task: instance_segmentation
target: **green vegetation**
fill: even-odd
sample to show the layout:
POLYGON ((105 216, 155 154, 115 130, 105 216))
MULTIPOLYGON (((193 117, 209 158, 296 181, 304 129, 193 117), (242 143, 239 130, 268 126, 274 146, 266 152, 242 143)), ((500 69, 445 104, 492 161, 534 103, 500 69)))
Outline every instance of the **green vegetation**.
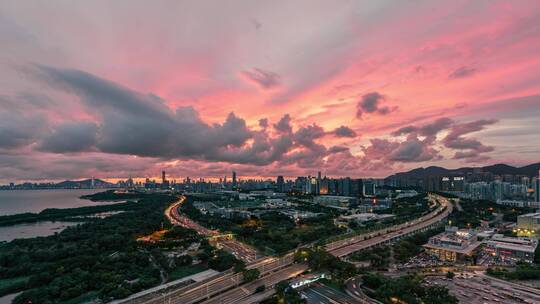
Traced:
POLYGON ((374 231, 381 230, 385 228, 404 223, 413 219, 418 218, 430 212, 431 211, 427 202, 425 194, 420 194, 416 196, 404 198, 397 200, 390 208, 382 210, 375 210, 374 213, 383 214, 395 214, 396 216, 383 222, 367 222, 357 227, 353 226, 349 228, 355 229, 353 233, 341 234, 327 239, 326 243, 351 237, 351 236, 365 234, 374 231))
POLYGON ((390 208, 383 210, 374 211, 377 213, 384 213, 382 214, 390 213, 396 215, 396 217, 404 222, 421 216, 428 213, 430 211, 428 203, 426 199, 427 195, 425 194, 420 194, 415 196, 411 197, 402 198, 394 202, 390 208))
POLYGON ((425 232, 415 234, 405 238, 396 243, 393 247, 394 257, 396 261, 401 263, 405 262, 414 256, 418 254, 423 251, 421 245, 427 243, 430 237, 439 233, 443 231, 444 228, 441 228, 429 230, 425 232))
POLYGON ((80 199, 87 199, 93 201, 107 201, 128 200, 132 200, 139 199, 153 195, 151 194, 147 194, 139 192, 129 192, 123 193, 125 192, 118 193, 114 190, 107 190, 107 191, 95 193, 95 194, 81 196, 80 199))
POLYGON ((473 200, 461 199, 460 204, 464 211, 459 211, 456 207, 448 219, 453 223, 451 224, 460 228, 467 228, 480 226, 481 221, 492 221, 496 219, 494 214, 502 214, 502 220, 516 222, 518 217, 516 216, 527 213, 534 212, 534 209, 528 208, 516 208, 508 206, 499 205, 491 201, 485 200, 473 200))
POLYGON ((41 221, 74 221, 78 222, 85 221, 93 221, 98 219, 94 217, 86 217, 97 213, 117 211, 132 211, 145 208, 134 202, 127 202, 123 203, 74 208, 58 209, 46 209, 38 213, 26 213, 11 215, 0 216, 0 226, 6 226, 24 223, 31 223, 41 221))
POLYGON ((382 246, 384 247, 379 247, 360 251, 353 254, 349 257, 354 261, 369 261, 371 267, 378 269, 383 269, 388 267, 389 265, 391 254, 392 254, 390 246, 382 246))
POLYGON ((192 219, 204 226, 213 229, 218 229, 223 232, 232 232, 239 240, 254 246, 260 250, 272 254, 281 254, 298 247, 298 246, 327 238, 329 236, 339 234, 345 230, 336 227, 333 223, 331 215, 323 215, 316 218, 300 220, 296 222, 287 216, 277 212, 269 212, 261 215, 260 219, 251 218, 253 219, 235 218, 229 219, 218 216, 203 215, 200 211, 193 206, 192 199, 188 199, 182 206, 182 211, 192 219))
POLYGON ((209 245, 207 241, 203 239, 200 249, 202 251, 198 253, 197 258, 208 265, 211 268, 218 271, 223 271, 232 268, 237 269, 243 265, 243 262, 237 259, 231 254, 221 249, 217 249, 209 245))
POLYGON ((29 277, 25 276, 20 276, 22 277, 17 277, 13 278, 5 279, 0 280, 0 296, 1 296, 21 291, 25 289, 28 281, 29 277))
MULTIPOLYGON (((120 205, 130 211, 101 219, 97 218, 90 222, 67 228, 61 232, 51 236, 16 240, 0 245, 0 286, 19 286, 15 289, 25 291, 14 299, 14 303, 77 303, 97 297, 106 302, 112 299, 125 297, 133 293, 159 284, 161 280, 160 270, 171 277, 179 277, 191 269, 191 258, 180 258, 172 262, 163 255, 161 247, 164 243, 137 242, 137 238, 171 226, 163 215, 164 209, 176 198, 163 194, 139 195, 139 202, 114 205, 87 207, 63 210, 46 211, 58 214, 80 215, 89 212, 95 213, 98 208, 115 208, 120 205)), ((173 229, 166 237, 170 238, 182 236, 187 239, 178 242, 173 246, 185 246, 198 240, 193 231, 173 229)), ((202 249, 214 254, 212 247, 203 243, 202 249)), ((107 193, 107 199, 111 199, 112 193, 107 193)))
POLYGON ((203 271, 207 269, 208 268, 201 264, 197 264, 195 265, 183 265, 180 267, 178 267, 173 270, 169 273, 169 281, 172 281, 186 277, 203 271))
POLYGON ((369 273, 363 276, 363 284, 374 292, 367 292, 368 295, 377 299, 385 303, 405 303, 414 304, 418 303, 433 304, 455 304, 459 302, 454 296, 450 295, 446 287, 438 286, 426 286, 422 284, 422 278, 417 276, 407 276, 395 278, 386 277, 378 274, 369 273))
POLYGON ((246 282, 251 282, 259 278, 260 274, 259 270, 255 269, 251 269, 247 270, 244 270, 243 273, 243 281, 246 282))
POLYGON ((330 273, 332 278, 332 281, 338 285, 343 285, 345 280, 357 274, 357 271, 354 265, 343 261, 327 252, 321 248, 312 249, 310 248, 301 248, 295 254, 295 261, 300 262, 307 262, 311 270, 330 273))
POLYGON ((503 279, 512 280, 533 280, 540 279, 540 265, 532 265, 523 263, 516 266, 515 270, 511 271, 501 268, 488 268, 486 272, 489 275, 503 279))
POLYGON ((443 228, 434 229, 424 232, 415 234, 400 240, 395 245, 374 248, 357 252, 350 256, 353 261, 369 261, 372 267, 376 269, 384 269, 389 266, 390 258, 393 257, 399 264, 407 261, 411 258, 418 254, 423 250, 421 245, 425 244, 431 236, 442 232, 443 228))
POLYGON ((298 292, 294 289, 289 287, 289 282, 285 280, 276 284, 275 288, 276 294, 270 299, 266 300, 261 303, 266 304, 280 304, 284 303, 289 304, 302 304, 306 303, 306 300, 302 299, 298 292))

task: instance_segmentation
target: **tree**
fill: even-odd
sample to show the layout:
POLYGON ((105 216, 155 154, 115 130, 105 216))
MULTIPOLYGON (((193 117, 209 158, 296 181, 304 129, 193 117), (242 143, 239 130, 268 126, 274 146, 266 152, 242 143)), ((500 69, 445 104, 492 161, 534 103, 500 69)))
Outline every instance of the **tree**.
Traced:
POLYGON ((237 262, 234 266, 234 271, 235 273, 242 272, 246 269, 246 267, 245 262, 241 261, 237 262))
POLYGON ((251 269, 247 270, 244 270, 243 273, 243 278, 244 282, 251 282, 259 278, 260 274, 260 271, 257 269, 251 269))
POLYGON ((275 289, 278 294, 284 294, 285 291, 289 288, 289 284, 287 280, 284 280, 279 282, 275 285, 275 289))
POLYGON ((458 299, 451 295, 446 287, 440 286, 433 286, 431 287, 427 287, 425 291, 425 295, 422 299, 424 303, 429 304, 458 304, 458 299))
POLYGON ((448 271, 446 275, 447 278, 452 279, 453 279, 455 275, 454 272, 450 271, 448 271))

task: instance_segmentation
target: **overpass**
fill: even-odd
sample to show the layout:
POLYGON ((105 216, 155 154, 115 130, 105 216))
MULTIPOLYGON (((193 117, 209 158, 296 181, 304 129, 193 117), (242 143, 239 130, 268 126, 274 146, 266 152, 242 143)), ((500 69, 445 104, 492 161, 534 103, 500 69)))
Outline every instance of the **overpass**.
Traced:
POLYGON ((427 197, 433 202, 437 201, 441 204, 433 211, 426 215, 412 221, 376 231, 327 244, 325 248, 328 252, 337 257, 342 258, 355 252, 377 246, 391 243, 405 237, 437 227, 449 216, 453 209, 453 205, 448 199, 438 195, 430 194, 427 197))
MULTIPOLYGON (((195 303, 209 298, 213 296, 227 291, 239 286, 243 280, 242 273, 233 273, 230 269, 217 275, 200 282, 192 284, 165 294, 160 295, 143 303, 150 304, 177 303, 188 304, 195 303)), ((280 258, 272 257, 268 257, 247 265, 247 269, 258 269, 261 277, 282 271, 292 266, 294 259, 294 253, 290 253, 280 258)))
MULTIPOLYGON (((254 293, 255 288, 262 284, 269 288, 279 281, 293 277, 307 269, 305 264, 294 264, 294 251, 282 257, 269 257, 247 264, 247 269, 259 269, 261 278, 253 282, 241 285, 243 280, 242 273, 234 273, 230 270, 221 273, 204 281, 198 282, 158 296, 150 300, 141 302, 147 304, 169 304, 173 303, 184 304, 191 304, 206 301, 203 303, 236 303, 247 298, 254 293)), ((425 231, 437 226, 452 212, 452 204, 448 199, 434 194, 429 194, 428 197, 433 204, 437 202, 441 204, 433 211, 415 220, 387 228, 329 243, 324 247, 327 251, 337 257, 342 258, 357 251, 389 243, 418 232, 425 231)), ((168 210, 173 212, 174 217, 186 224, 183 218, 179 218, 175 210, 168 210)), ((204 227, 200 232, 209 232, 204 227)), ((138 301, 129 302, 125 303, 142 303, 138 301)), ((189 223, 191 227, 195 223, 189 223)), ((216 235, 215 232, 209 235, 216 235)))

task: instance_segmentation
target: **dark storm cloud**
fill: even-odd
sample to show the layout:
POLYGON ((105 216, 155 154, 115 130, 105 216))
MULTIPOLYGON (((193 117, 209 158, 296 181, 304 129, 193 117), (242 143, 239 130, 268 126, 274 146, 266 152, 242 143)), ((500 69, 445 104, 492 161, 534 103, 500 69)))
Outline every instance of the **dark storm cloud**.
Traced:
POLYGON ((269 123, 267 118, 262 118, 264 119, 260 119, 259 122, 259 126, 264 129, 266 129, 268 127, 269 123))
POLYGON ((333 134, 338 137, 346 137, 353 138, 357 136, 356 132, 350 128, 346 126, 340 126, 333 131, 333 134))
MULTIPOLYGON (((96 146, 101 152, 156 157, 200 157, 210 160, 219 160, 221 151, 229 147, 236 148, 241 147, 254 134, 247 127, 244 120, 230 113, 223 124, 208 125, 201 120, 197 112, 191 107, 180 107, 175 112, 171 111, 159 97, 152 95, 143 95, 82 71, 38 66, 39 76, 52 85, 67 92, 77 95, 89 110, 100 117, 98 139, 96 146)), ((46 146, 48 150, 55 150, 50 144, 46 146)))
POLYGON ((124 154, 167 159, 194 159, 242 164, 265 165, 278 161, 289 163, 302 163, 304 167, 310 162, 319 162, 328 153, 326 147, 315 141, 328 134, 323 128, 315 124, 302 127, 293 133, 290 114, 285 115, 273 126, 279 135, 272 137, 266 128, 269 124, 267 119, 260 120, 259 125, 262 129, 258 131, 248 128, 244 119, 237 117, 234 113, 230 113, 223 123, 210 125, 201 120, 197 111, 191 107, 180 107, 173 111, 165 105, 165 101, 154 95, 144 95, 82 71, 53 68, 44 66, 37 66, 37 75, 52 86, 77 96, 85 106, 88 111, 98 118, 95 123, 69 123, 57 126, 52 133, 42 139, 38 149, 45 151, 59 153, 93 151, 115 154, 124 154), (297 148, 295 152, 291 153, 293 147, 297 148))
POLYGON ((325 132, 323 128, 315 124, 305 126, 298 129, 294 134, 295 142, 303 146, 307 147, 311 147, 315 144, 315 140, 320 138, 324 136, 325 132))
POLYGON ((291 122, 291 118, 289 114, 285 114, 278 122, 279 123, 274 124, 274 128, 279 132, 287 133, 291 133, 292 131, 292 127, 290 123, 291 122))
POLYGON ((393 136, 408 135, 408 143, 399 153, 394 151, 394 159, 404 161, 410 156, 419 155, 418 159, 426 158, 430 159, 437 156, 436 150, 428 146, 435 143, 437 134, 444 130, 448 130, 448 133, 441 141, 444 146, 451 149, 460 150, 471 150, 469 151, 459 151, 454 155, 454 159, 478 160, 487 158, 479 154, 493 151, 494 147, 484 145, 478 140, 474 138, 465 138, 464 135, 484 129, 488 125, 496 123, 496 120, 479 120, 466 123, 456 123, 452 120, 448 118, 440 118, 436 120, 420 127, 412 126, 407 126, 397 130, 392 133, 393 136), (410 141, 410 139, 417 136, 425 136, 424 141, 414 140, 410 141))
POLYGON ((463 66, 459 68, 450 73, 448 77, 451 79, 454 79, 467 77, 473 75, 475 72, 476 74, 476 69, 472 67, 463 66))
POLYGON ((441 131, 447 129, 453 124, 453 120, 445 117, 443 118, 439 118, 432 122, 422 126, 421 127, 409 126, 404 127, 397 130, 392 133, 393 136, 397 136, 405 134, 417 133, 422 136, 433 136, 437 135, 441 131))
POLYGON ((98 126, 93 122, 68 122, 60 125, 50 134, 43 138, 38 148, 39 150, 44 151, 58 153, 88 151, 95 147, 97 142, 98 126))
POLYGON ((454 159, 464 159, 467 161, 485 161, 489 157, 479 154, 494 151, 494 147, 485 145, 475 138, 465 138, 464 135, 482 130, 487 126, 496 123, 498 120, 478 120, 467 123, 456 124, 451 127, 448 134, 442 141, 445 147, 458 150, 470 150, 468 151, 459 151, 454 155, 454 159))
POLYGON ((96 176, 112 177, 121 176, 144 176, 146 171, 156 165, 157 159, 134 157, 127 157, 123 155, 115 155, 96 153, 87 153, 83 155, 75 154, 68 155, 37 152, 33 151, 32 153, 28 153, 0 154, 0 176, 8 177, 14 180, 36 180, 75 179, 83 177, 96 176))
POLYGON ((4 111, 0 109, 0 149, 13 149, 32 144, 48 130, 48 122, 45 115, 37 114, 28 114, 15 111, 8 112, 7 107, 4 111))
POLYGON ((361 118, 365 113, 385 115, 398 109, 395 107, 391 108, 387 106, 382 106, 381 103, 386 100, 385 96, 377 92, 371 92, 362 96, 361 100, 357 104, 357 110, 356 117, 361 118))
POLYGON ((258 68, 253 68, 253 69, 241 72, 241 75, 245 78, 254 83, 258 86, 263 89, 271 89, 276 87, 280 85, 280 76, 276 73, 258 68))
POLYGON ((428 139, 422 140, 418 139, 416 136, 411 136, 403 142, 401 142, 397 148, 390 153, 389 159, 394 161, 409 162, 419 162, 431 160, 439 157, 438 155, 438 151, 431 147, 431 143, 428 139))

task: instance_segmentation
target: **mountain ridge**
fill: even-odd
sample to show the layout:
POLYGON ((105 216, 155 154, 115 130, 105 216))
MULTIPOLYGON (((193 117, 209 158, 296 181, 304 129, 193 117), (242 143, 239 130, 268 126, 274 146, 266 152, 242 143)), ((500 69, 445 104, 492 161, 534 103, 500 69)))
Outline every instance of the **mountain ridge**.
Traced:
POLYGON ((501 163, 482 167, 463 167, 455 169, 449 169, 437 166, 422 167, 403 172, 396 173, 385 178, 387 179, 394 178, 423 178, 428 176, 445 175, 456 175, 465 174, 478 171, 500 175, 508 174, 515 175, 523 175, 531 177, 537 176, 540 169, 540 162, 520 167, 516 167, 506 164, 501 163))

